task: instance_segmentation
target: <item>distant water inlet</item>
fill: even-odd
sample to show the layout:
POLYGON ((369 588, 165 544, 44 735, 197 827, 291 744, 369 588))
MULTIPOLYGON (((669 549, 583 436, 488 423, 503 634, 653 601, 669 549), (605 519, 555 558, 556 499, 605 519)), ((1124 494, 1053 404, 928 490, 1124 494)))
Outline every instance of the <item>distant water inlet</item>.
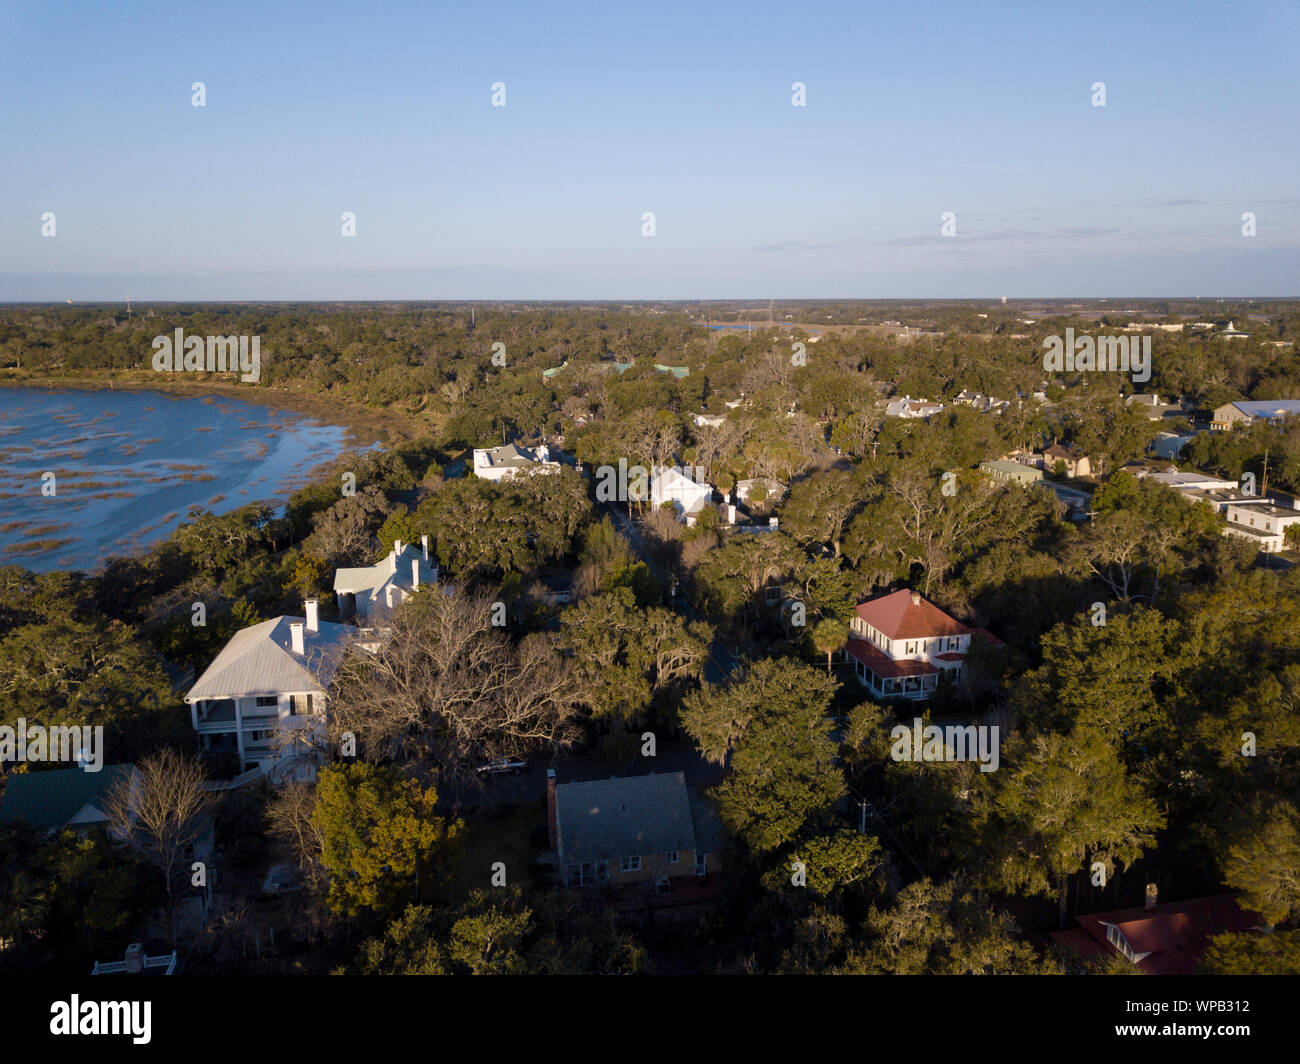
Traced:
POLYGON ((178 397, 155 392, 0 389, 0 565, 17 564, 36 571, 59 569, 94 570, 113 556, 138 553, 171 534, 194 506, 220 514, 260 500, 280 509, 291 492, 308 481, 311 469, 338 456, 346 448, 346 428, 324 424, 304 415, 224 397, 178 397))

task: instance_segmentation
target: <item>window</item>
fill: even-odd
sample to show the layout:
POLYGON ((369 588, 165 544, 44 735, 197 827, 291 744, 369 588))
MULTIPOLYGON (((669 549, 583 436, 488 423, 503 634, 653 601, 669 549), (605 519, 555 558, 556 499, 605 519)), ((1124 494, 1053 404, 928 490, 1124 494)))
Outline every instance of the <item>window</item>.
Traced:
POLYGON ((665 864, 676 865, 679 861, 679 852, 676 850, 672 850, 665 853, 665 864))
POLYGON ((277 696, 272 695, 270 696, 257 696, 254 704, 258 707, 271 707, 278 706, 278 700, 277 696))
POLYGON ((670 882, 668 877, 660 875, 656 882, 656 895, 666 895, 670 893, 670 882))
POLYGON ((290 696, 290 704, 289 711, 291 716, 311 714, 313 706, 313 696, 309 694, 298 694, 290 696))
POLYGON ((621 872, 640 871, 640 855, 621 858, 621 872))
POLYGON ((1108 924, 1107 940, 1124 956, 1131 962, 1136 963, 1138 958, 1128 941, 1116 925, 1108 924))
POLYGON ((707 868, 707 854, 697 850, 695 857, 694 875, 698 876, 705 876, 707 868))

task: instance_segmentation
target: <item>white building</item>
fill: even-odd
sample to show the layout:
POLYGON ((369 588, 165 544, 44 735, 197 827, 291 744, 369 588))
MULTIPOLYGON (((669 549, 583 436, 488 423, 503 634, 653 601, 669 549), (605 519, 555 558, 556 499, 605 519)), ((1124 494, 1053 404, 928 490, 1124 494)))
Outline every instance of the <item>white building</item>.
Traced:
POLYGON ((421 587, 436 584, 438 580, 438 566, 430 559, 428 536, 421 536, 422 548, 395 539, 394 547, 387 557, 372 566, 336 570, 334 588, 338 600, 340 616, 345 619, 355 617, 364 624, 383 620, 394 609, 421 587))
POLYGON ((993 646, 1002 642, 984 629, 971 628, 955 620, 915 591, 905 589, 859 604, 850 625, 850 637, 844 649, 860 682, 878 697, 900 697, 916 700, 928 698, 938 689, 941 676, 955 682, 961 680, 972 637, 980 637, 993 646))
POLYGON ((559 471, 560 463, 551 461, 549 448, 544 444, 533 450, 512 442, 503 446, 493 448, 475 449, 473 453, 473 471, 476 476, 493 481, 505 480, 522 473, 554 473, 559 471))
POLYGON ((318 744, 325 735, 326 690, 358 630, 350 625, 319 621, 317 600, 305 601, 305 618, 282 616, 248 627, 234 635, 185 696, 204 751, 237 753, 241 772, 256 768, 278 782, 290 777, 313 778, 318 744))
POLYGON ((1300 511, 1285 509, 1272 505, 1245 505, 1233 503, 1228 506, 1226 512, 1228 523, 1226 532, 1256 543, 1260 551, 1267 553, 1275 553, 1285 549, 1285 532, 1288 527, 1300 521, 1300 511))
POLYGON ((910 419, 925 419, 944 410, 943 404, 922 399, 912 399, 909 395, 902 398, 890 400, 886 406, 886 416, 910 419))
POLYGON ((692 526, 700 512, 711 502, 713 489, 711 485, 693 480, 677 467, 655 467, 650 472, 650 501, 652 507, 657 508, 665 503, 671 503, 679 519, 692 526))
POLYGON ((1139 469, 1134 475, 1140 479, 1145 477, 1179 491, 1200 490, 1224 490, 1238 487, 1238 482, 1197 472, 1148 472, 1139 469))

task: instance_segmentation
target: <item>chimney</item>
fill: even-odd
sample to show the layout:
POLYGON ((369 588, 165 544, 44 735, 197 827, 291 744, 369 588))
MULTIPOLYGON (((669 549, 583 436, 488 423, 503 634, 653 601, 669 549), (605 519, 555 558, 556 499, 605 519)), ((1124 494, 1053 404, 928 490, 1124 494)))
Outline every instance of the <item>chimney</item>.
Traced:
POLYGON ((428 542, 429 538, 427 534, 423 534, 421 538, 422 547, 424 560, 427 564, 429 560, 429 546, 428 542))
POLYGON ((129 944, 124 953, 125 969, 128 974, 142 974, 144 967, 144 951, 141 943, 137 942, 129 944))
POLYGON ((290 624, 291 642, 291 648, 293 653, 298 656, 305 656, 304 635, 304 623, 295 621, 290 624))
POLYGON ((1146 887, 1145 903, 1144 907, 1148 912, 1156 908, 1158 896, 1158 885, 1155 883, 1148 883, 1146 887))
POLYGON ((920 605, 922 597, 919 592, 912 590, 910 593, 910 600, 913 605, 920 605))
POLYGON ((549 768, 547 772, 547 795, 548 817, 549 842, 551 850, 558 850, 558 828, 556 786, 556 773, 554 768, 549 768))
POLYGON ((419 569, 420 563, 420 559, 412 559, 411 565, 412 567, 412 587, 418 589, 420 585, 419 569))
POLYGON ((774 516, 769 519, 769 527, 774 529, 778 527, 779 518, 774 516))
POLYGON ((318 609, 318 600, 314 598, 304 600, 306 623, 306 630, 313 633, 318 632, 319 628, 318 609))
POLYGON ((734 525, 737 519, 736 515, 737 513, 735 505, 730 503, 727 505, 728 519, 728 523, 734 525))
POLYGON ((398 538, 395 538, 393 547, 395 555, 400 557, 403 547, 402 541, 398 538))

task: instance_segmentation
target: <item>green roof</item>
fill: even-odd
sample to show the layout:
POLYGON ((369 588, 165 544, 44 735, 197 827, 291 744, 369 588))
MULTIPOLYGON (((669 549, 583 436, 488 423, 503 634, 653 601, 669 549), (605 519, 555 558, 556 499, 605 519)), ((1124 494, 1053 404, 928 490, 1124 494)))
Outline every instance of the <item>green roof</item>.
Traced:
POLYGON ((655 364, 655 369, 659 372, 666 372, 671 373, 676 379, 681 379, 689 376, 689 368, 682 366, 668 366, 659 364, 655 364))
POLYGON ((79 768, 29 772, 10 775, 0 805, 0 821, 26 821, 37 827, 56 829, 63 827, 89 803, 102 797, 119 780, 129 776, 134 765, 106 766, 97 772, 89 772, 79 768))

